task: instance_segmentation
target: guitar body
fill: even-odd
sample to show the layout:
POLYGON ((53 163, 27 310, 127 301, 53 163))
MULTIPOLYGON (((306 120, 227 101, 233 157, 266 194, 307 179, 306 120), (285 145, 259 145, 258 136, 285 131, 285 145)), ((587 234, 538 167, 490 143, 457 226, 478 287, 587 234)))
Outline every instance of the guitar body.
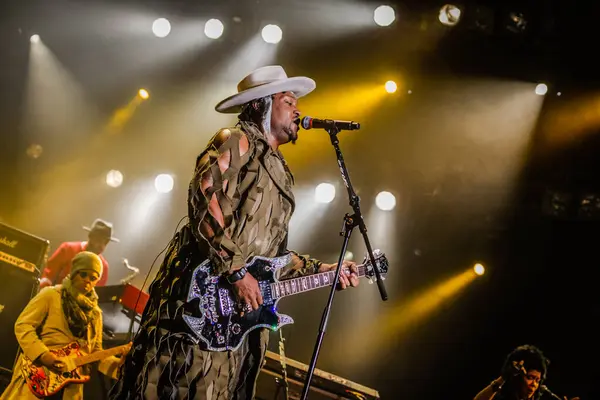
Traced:
MULTIPOLYGON (((70 371, 60 372, 52 370, 44 366, 38 365, 34 363, 28 358, 24 356, 21 365, 21 372, 30 390, 36 397, 41 398, 47 397, 56 394, 66 386, 70 384, 81 383, 85 383, 90 380, 90 376, 81 373, 81 367, 70 371)), ((79 344, 74 342, 60 349, 49 350, 58 357, 64 359, 69 359, 78 358, 83 356, 79 344)))
POLYGON ((189 303, 197 298, 200 318, 184 314, 183 319, 200 341, 204 342, 208 350, 215 351, 235 350, 240 347, 246 335, 257 328, 267 328, 276 330, 285 325, 293 323, 292 317, 277 313, 277 304, 279 299, 274 298, 270 284, 277 283, 276 272, 291 261, 291 254, 282 256, 273 258, 261 257, 255 257, 246 265, 248 272, 258 281, 263 297, 263 305, 257 310, 243 313, 238 304, 232 287, 224 278, 211 274, 211 265, 208 260, 203 262, 194 271, 187 299, 189 303))
MULTIPOLYGON (((188 304, 199 309, 192 309, 191 314, 184 314, 183 319, 197 339, 197 343, 202 342, 210 351, 233 351, 239 348, 247 334, 258 328, 268 328, 275 331, 283 326, 294 322, 291 317, 277 312, 278 301, 283 297, 297 294, 311 290, 332 285, 335 277, 334 270, 281 281, 277 280, 277 272, 290 263, 292 255, 288 254, 278 257, 253 257, 246 265, 247 271, 257 280, 264 304, 252 312, 242 312, 241 306, 237 301, 232 287, 225 278, 211 274, 212 268, 210 261, 206 260, 196 267, 192 274, 192 278, 187 297, 188 304)), ((365 262, 357 267, 359 277, 373 278, 375 273, 370 261, 365 258, 365 262)), ((384 276, 387 271, 388 263, 382 251, 374 250, 376 267, 384 276)), ((351 273, 347 269, 344 273, 351 273)))

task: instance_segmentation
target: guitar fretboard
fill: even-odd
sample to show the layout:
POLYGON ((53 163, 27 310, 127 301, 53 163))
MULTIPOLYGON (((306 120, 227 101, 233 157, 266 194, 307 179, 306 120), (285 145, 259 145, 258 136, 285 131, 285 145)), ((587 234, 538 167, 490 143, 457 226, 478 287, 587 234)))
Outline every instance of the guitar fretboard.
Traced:
MULTIPOLYGON (((335 277, 335 270, 302 277, 295 278, 270 284, 272 296, 275 299, 300 293, 328 286, 332 285, 335 277)), ((365 277, 367 268, 365 264, 357 265, 358 277, 365 277)), ((345 267, 340 273, 344 273, 350 271, 345 267)))
POLYGON ((75 361, 75 366, 79 367, 83 365, 102 360, 108 357, 121 353, 128 345, 126 344, 113 348, 97 352, 77 358, 75 361))

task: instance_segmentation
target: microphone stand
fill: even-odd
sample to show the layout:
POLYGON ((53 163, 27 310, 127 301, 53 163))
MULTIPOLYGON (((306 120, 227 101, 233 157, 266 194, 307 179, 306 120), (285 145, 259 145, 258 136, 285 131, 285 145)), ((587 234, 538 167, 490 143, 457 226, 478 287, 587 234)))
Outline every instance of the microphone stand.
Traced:
POLYGON ((280 327, 279 332, 280 336, 279 347, 279 351, 280 363, 282 370, 282 378, 276 378, 277 387, 276 392, 274 398, 276 400, 279 398, 279 393, 281 389, 283 389, 284 395, 284 400, 289 400, 289 388, 287 375, 286 356, 285 357, 284 342, 285 340, 283 336, 282 330, 280 327))
POLYGON ((353 210, 353 215, 346 214, 340 236, 344 237, 340 253, 333 283, 331 287, 328 300, 324 309, 314 349, 301 396, 301 400, 306 400, 320 351, 338 282, 342 265, 347 248, 353 229, 358 226, 364 240, 368 255, 374 270, 378 288, 383 302, 388 299, 387 293, 379 270, 376 266, 376 262, 370 242, 367 233, 367 228, 364 221, 360 207, 360 200, 355 191, 351 183, 349 173, 345 164, 342 152, 339 146, 339 140, 337 136, 340 131, 335 124, 326 129, 329 134, 331 142, 334 148, 337 158, 338 165, 349 196, 349 203, 353 210))

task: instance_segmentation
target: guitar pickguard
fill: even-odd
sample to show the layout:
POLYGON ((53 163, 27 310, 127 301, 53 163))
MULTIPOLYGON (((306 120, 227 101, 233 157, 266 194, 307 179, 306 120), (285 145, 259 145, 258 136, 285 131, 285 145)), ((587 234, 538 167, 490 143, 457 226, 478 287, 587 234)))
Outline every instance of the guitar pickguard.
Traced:
MULTIPOLYGON (((76 369, 72 371, 59 373, 52 371, 46 367, 37 365, 27 358, 23 357, 21 365, 21 372, 27 383, 30 390, 36 397, 41 398, 47 397, 57 393, 64 387, 69 384, 76 383, 86 383, 91 377, 81 374, 80 370, 76 369)), ((73 343, 60 349, 49 350, 60 358, 73 358, 82 356, 78 343, 73 343)))
POLYGON ((277 281, 275 277, 276 271, 291 262, 291 253, 276 258, 254 257, 247 265, 247 269, 257 280, 263 296, 263 305, 257 310, 242 315, 231 286, 225 279, 211 274, 211 263, 207 260, 201 263, 192 273, 192 279, 187 298, 188 302, 197 301, 198 309, 191 315, 183 315, 184 320, 197 339, 205 344, 208 350, 215 351, 237 350, 248 333, 259 328, 267 328, 276 330, 284 325, 293 323, 292 317, 277 313, 277 300, 271 292, 271 284, 277 281))

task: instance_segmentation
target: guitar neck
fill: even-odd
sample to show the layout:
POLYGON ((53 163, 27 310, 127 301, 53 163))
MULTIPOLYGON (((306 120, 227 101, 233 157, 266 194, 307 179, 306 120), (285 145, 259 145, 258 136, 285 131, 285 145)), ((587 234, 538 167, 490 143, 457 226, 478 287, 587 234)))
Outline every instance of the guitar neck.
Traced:
POLYGON ((77 367, 87 364, 102 360, 108 357, 121 353, 124 349, 128 347, 128 344, 97 352, 77 358, 74 362, 77 367))
MULTIPOLYGON (((334 280, 336 271, 334 270, 296 278, 295 278, 274 283, 271 284, 271 292, 274 298, 279 298, 297 294, 324 287, 331 286, 334 280)), ((366 276, 367 267, 364 263, 360 265, 357 265, 358 275, 361 278, 366 276)))

